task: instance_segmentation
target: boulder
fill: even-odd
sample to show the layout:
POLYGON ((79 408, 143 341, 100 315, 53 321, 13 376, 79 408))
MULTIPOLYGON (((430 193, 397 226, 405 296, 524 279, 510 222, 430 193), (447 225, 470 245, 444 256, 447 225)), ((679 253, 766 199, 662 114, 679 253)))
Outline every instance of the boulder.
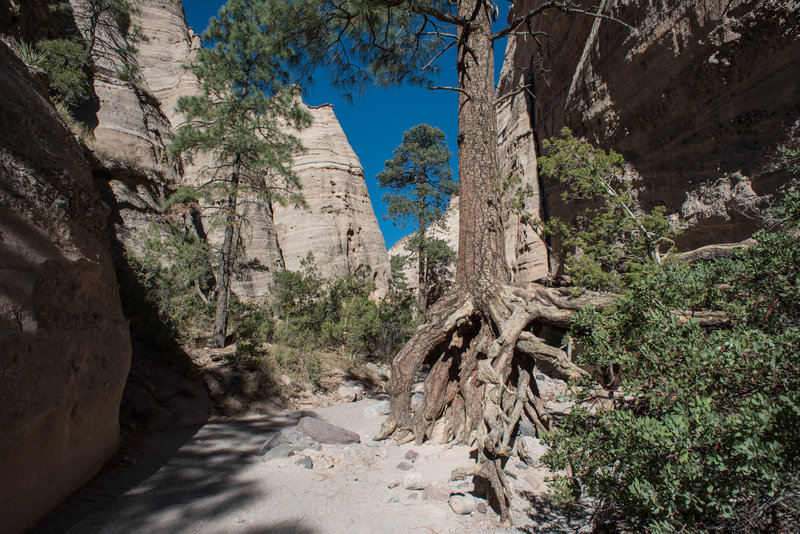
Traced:
POLYGON ((338 426, 329 423, 320 419, 309 417, 303 417, 299 422, 296 429, 320 443, 329 444, 337 444, 360 443, 360 436, 356 433, 338 426))
POLYGON ((547 446, 542 444, 540 440, 536 438, 526 436, 521 438, 517 442, 517 451, 520 457, 528 466, 537 466, 543 454, 549 450, 547 446))

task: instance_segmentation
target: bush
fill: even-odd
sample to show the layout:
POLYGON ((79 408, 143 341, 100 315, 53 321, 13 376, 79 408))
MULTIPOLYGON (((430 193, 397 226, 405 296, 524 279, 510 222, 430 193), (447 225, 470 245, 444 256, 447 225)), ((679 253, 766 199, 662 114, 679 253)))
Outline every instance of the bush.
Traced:
POLYGON ((555 497, 563 501, 574 500, 573 483, 578 482, 588 493, 600 497, 605 514, 616 519, 623 529, 652 532, 796 532, 800 527, 800 478, 800 367, 796 364, 800 346, 800 215, 800 194, 789 193, 781 210, 785 226, 773 231, 756 233, 757 244, 716 263, 695 265, 646 265, 611 310, 586 310, 577 315, 571 333, 583 349, 578 363, 619 369, 620 384, 613 392, 613 409, 590 408, 593 388, 585 387, 577 394, 577 405, 547 440, 553 449, 543 459, 551 469, 572 468, 574 479, 557 475, 555 497), (726 328, 710 329, 691 314, 699 309, 725 312, 733 319, 726 328))
MULTIPOLYGON (((572 276, 576 285, 587 288, 618 290, 624 285, 624 277, 648 262, 662 263, 670 253, 678 230, 669 220, 664 207, 657 207, 648 213, 638 208, 632 183, 625 176, 623 157, 613 151, 605 152, 573 136, 569 129, 563 128, 560 138, 543 141, 543 146, 548 155, 539 159, 542 176, 557 178, 567 186, 561 198, 566 202, 583 202, 584 207, 569 224, 554 218, 542 227, 545 232, 561 234, 566 251, 565 264, 567 274, 572 276)), ((518 198, 511 209, 520 208, 518 198)))
POLYGON ((194 340, 206 328, 211 316, 211 305, 206 294, 213 285, 213 274, 211 270, 209 245, 194 233, 188 231, 178 224, 162 222, 152 224, 135 239, 135 248, 125 253, 128 262, 146 293, 146 300, 154 305, 163 321, 173 326, 175 331, 182 341, 194 340))

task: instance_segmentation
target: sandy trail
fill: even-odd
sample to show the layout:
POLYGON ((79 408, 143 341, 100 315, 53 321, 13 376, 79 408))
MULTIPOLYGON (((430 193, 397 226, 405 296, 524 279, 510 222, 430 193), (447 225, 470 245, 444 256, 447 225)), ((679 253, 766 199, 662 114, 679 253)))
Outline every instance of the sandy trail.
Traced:
MULTIPOLYGON (((385 416, 374 415, 367 409, 380 402, 372 398, 356 402, 313 410, 323 419, 359 433, 362 443, 349 445, 324 445, 321 453, 333 461, 333 467, 308 469, 296 464, 296 457, 263 461, 259 448, 279 429, 292 427, 298 419, 289 415, 267 415, 215 420, 199 428, 154 435, 115 467, 107 470, 69 500, 33 532, 41 533, 68 532, 77 534, 98 533, 348 533, 411 532, 458 533, 520 532, 515 528, 499 526, 493 511, 463 516, 453 513, 446 502, 424 499, 423 492, 388 486, 392 479, 402 480, 407 473, 397 468, 409 450, 419 453, 412 466, 429 482, 446 483, 453 468, 470 465, 469 449, 461 445, 446 449, 437 444, 414 445, 372 441, 385 416)), ((516 527, 529 515, 516 513, 516 527)))

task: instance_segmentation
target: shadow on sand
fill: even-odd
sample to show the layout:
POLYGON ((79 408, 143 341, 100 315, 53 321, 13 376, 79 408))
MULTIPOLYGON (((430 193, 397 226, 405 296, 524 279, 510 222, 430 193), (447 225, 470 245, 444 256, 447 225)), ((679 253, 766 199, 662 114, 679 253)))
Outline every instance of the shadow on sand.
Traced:
POLYGON ((287 416, 264 416, 213 421, 204 426, 159 433, 146 438, 117 455, 115 461, 83 488, 74 494, 32 531, 36 534, 73 533, 208 532, 202 524, 213 521, 215 531, 219 529, 221 517, 228 526, 224 530, 249 533, 295 532, 313 534, 311 530, 294 521, 268 526, 250 527, 236 514, 250 505, 268 498, 255 481, 242 480, 238 475, 254 463, 261 461, 259 451, 263 443, 279 430, 297 423, 300 413, 287 416))

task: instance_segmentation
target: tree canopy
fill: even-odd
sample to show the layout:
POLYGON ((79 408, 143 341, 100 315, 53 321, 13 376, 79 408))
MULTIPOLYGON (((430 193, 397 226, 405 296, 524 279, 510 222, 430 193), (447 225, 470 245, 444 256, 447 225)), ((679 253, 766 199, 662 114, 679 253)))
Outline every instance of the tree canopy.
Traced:
POLYGON ((292 169, 292 156, 302 149, 301 142, 291 133, 310 124, 310 116, 300 102, 297 88, 288 83, 289 76, 282 63, 287 53, 279 32, 272 31, 274 23, 263 3, 255 0, 229 0, 211 21, 202 38, 210 45, 199 50, 195 59, 188 67, 201 81, 201 94, 181 97, 176 110, 183 113, 186 121, 179 129, 171 149, 191 164, 198 154, 209 154, 213 162, 200 169, 200 184, 225 227, 217 283, 217 308, 212 342, 220 346, 224 344, 227 328, 228 304, 233 266, 239 251, 239 230, 241 218, 237 211, 240 193, 258 195, 270 207, 272 202, 302 203, 299 180, 292 169))

